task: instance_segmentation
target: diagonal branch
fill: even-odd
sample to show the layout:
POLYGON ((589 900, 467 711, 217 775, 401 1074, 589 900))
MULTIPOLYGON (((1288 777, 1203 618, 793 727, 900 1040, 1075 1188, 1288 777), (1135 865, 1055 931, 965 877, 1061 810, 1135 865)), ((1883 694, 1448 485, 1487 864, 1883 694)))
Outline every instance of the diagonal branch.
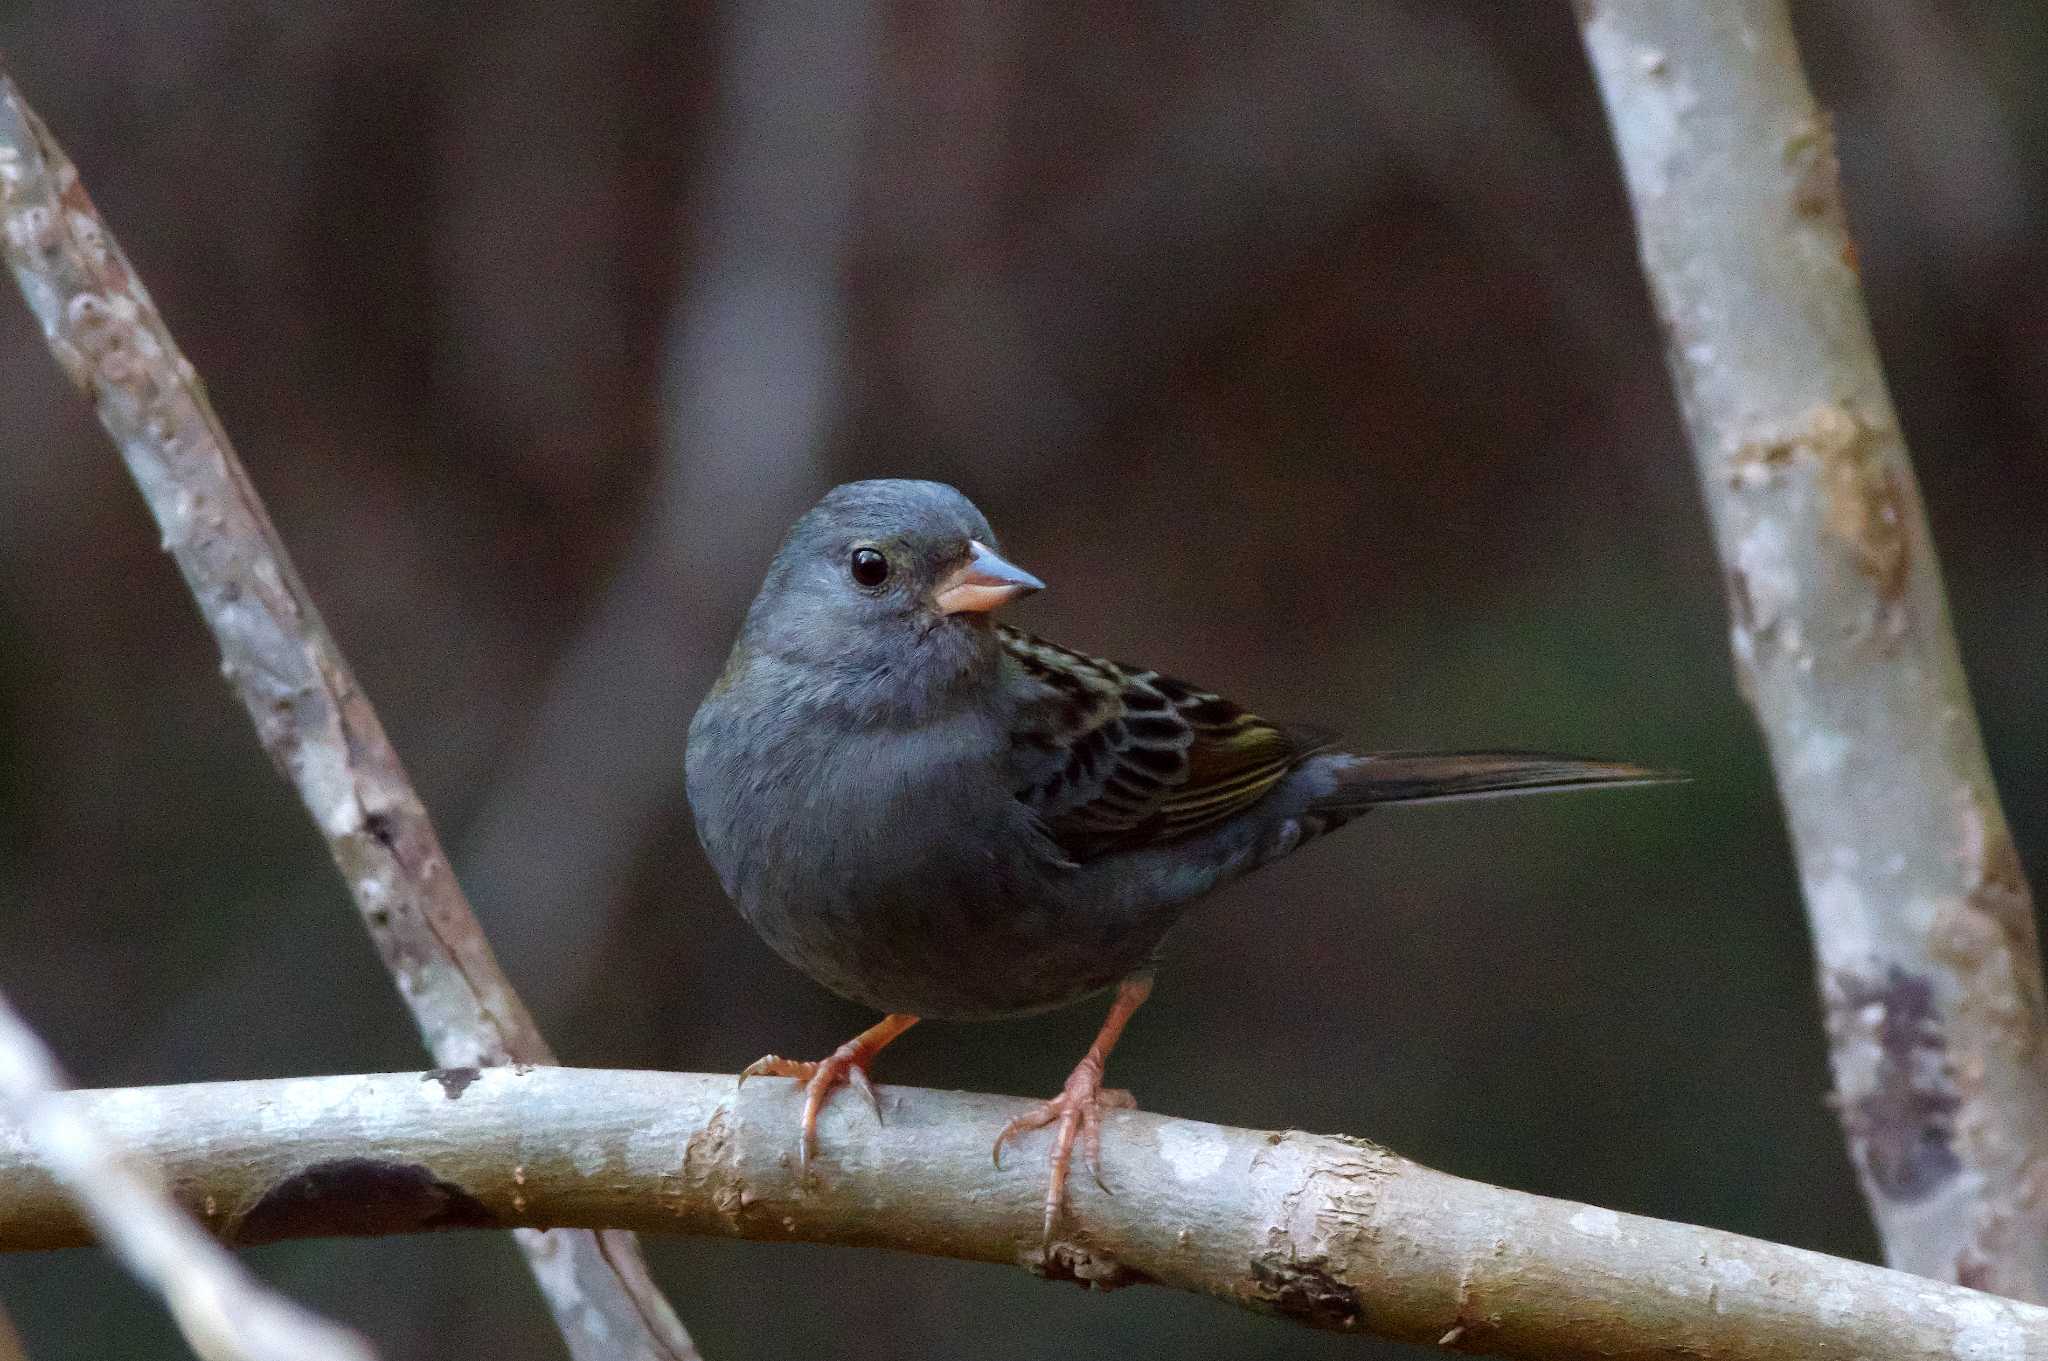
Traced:
POLYGON ((1890 1261, 1907 1271, 2048 1302, 2048 1020, 2030 893, 1994 788, 1952 631, 1933 543, 1869 327, 1842 201, 1831 126, 1807 89, 1783 0, 1584 0, 1579 12, 1636 213, 1641 252, 1727 578, 1737 679, 1762 725, 1791 827, 1818 960, 1842 1122, 1890 1261))
MULTIPOLYGON (((2048 1309, 1733 1234, 1632 1216, 1489 1186, 1426 1169, 1362 1140, 1227 1128, 1132 1111, 1105 1120, 1104 1194, 1083 1178, 1073 1190, 1079 1241, 1041 1250, 1043 1171, 1031 1157, 991 1166, 989 1134, 1028 1104, 1011 1098, 880 1087, 882 1126, 856 1101, 827 1106, 818 1159, 804 1172, 792 1144, 799 1094, 789 1082, 759 1081, 737 1091, 731 1076, 538 1068, 310 1078, 77 1093, 80 1112, 164 1164, 180 1194, 229 1242, 518 1224, 626 1225, 643 1231, 873 1246, 1006 1264, 1105 1288, 1144 1282, 1194 1292, 1319 1328, 1512 1357, 1713 1358, 1734 1361, 1827 1357, 2048 1359, 2048 1309)), ((0 1250, 46 1249, 83 1241, 86 1230, 36 1158, 0 1134, 0 1250)))
MULTIPOLYGON (((0 246, 60 365, 97 406, 222 652, 222 672, 248 711, 264 746, 311 813, 436 1062, 451 1065, 553 1062, 552 1053, 500 968, 442 851, 438 836, 369 702, 323 623, 189 364, 87 196, 75 169, 4 75, 0 73, 0 246)), ((591 1361, 640 1354, 677 1361, 696 1356, 685 1331, 653 1285, 630 1237, 578 1235, 520 1239, 574 1355, 591 1361)))
MULTIPOLYGON (((134 1159, 73 1102, 63 1099, 64 1082, 53 1056, 5 998, 0 996, 0 1106, 73 1205, 80 1220, 139 1279, 161 1296, 189 1345, 205 1361, 376 1361, 365 1340, 267 1289, 174 1203, 151 1167, 134 1159)), ((5 1315, 0 1313, 0 1361, 20 1360, 20 1346, 5 1315)))

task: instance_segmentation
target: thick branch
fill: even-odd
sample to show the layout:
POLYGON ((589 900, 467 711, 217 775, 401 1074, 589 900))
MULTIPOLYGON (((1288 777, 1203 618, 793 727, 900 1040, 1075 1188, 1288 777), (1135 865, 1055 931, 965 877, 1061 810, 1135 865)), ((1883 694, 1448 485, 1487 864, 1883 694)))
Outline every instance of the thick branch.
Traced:
POLYGON ((1994 790, 1951 629, 1933 543, 1873 343, 1844 216, 1831 126, 1806 89, 1784 3, 1689 0, 1585 0, 1582 23, 1637 216, 1640 247, 1728 580, 1737 675, 1766 736, 1794 839, 1818 960, 1843 1124, 1891 1263, 1909 1271, 2048 1302, 2048 1079, 2040 957, 2028 889, 1994 790))
MULTIPOLYGON (((0 73, 0 247, 65 373, 90 397, 142 492, 222 652, 222 672, 249 712, 264 746, 311 813, 435 1060, 445 1064, 550 1063, 552 1053, 498 965, 442 851, 436 831, 373 710, 317 612, 193 371, 90 200, 74 168, 4 75, 0 73)), ((679 1360, 696 1354, 628 1239, 576 1236, 521 1242, 574 1353, 590 1360, 639 1354, 679 1360)))
MULTIPOLYGON (((504 1068, 87 1092, 73 1098, 86 1116, 163 1163, 179 1196, 228 1241, 507 1225, 626 1226, 645 1231, 869 1245, 990 1262, 1022 1262, 1044 1273, 1108 1287, 1145 1281, 1206 1294, 1318 1327, 1507 1356, 1646 1358, 2048 1358, 2048 1310, 1878 1268, 1745 1238, 1503 1190, 1431 1171, 1360 1140, 1226 1128, 1128 1111, 1106 1117, 1103 1195, 1084 1177, 1073 1186, 1080 1242, 1041 1252, 1043 1165, 1035 1155, 990 1165, 990 1134, 1025 1105, 1009 1098, 881 1087, 882 1126, 856 1101, 830 1103, 810 1173, 798 1170, 794 1084, 763 1078, 736 1090, 731 1076, 504 1068)), ((0 1250, 53 1248, 83 1241, 87 1231, 37 1159, 0 1132, 0 1250)))
MULTIPOLYGON (((173 1202, 151 1167, 136 1160, 63 1093, 65 1084, 52 1055, 4 997, 0 997, 0 1106, 74 1206, 79 1217, 137 1278, 160 1295, 194 1352, 207 1361, 375 1361, 375 1354, 361 1338, 267 1289, 173 1202)), ((4 1313, 0 1313, 0 1361, 20 1358, 20 1345, 4 1313)))

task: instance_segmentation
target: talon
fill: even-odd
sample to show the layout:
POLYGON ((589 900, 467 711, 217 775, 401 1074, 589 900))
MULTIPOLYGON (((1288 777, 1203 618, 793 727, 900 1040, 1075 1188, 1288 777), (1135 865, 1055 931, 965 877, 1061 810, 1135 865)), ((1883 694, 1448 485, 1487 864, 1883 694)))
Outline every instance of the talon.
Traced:
POLYGON ((1099 1118, 1086 1121, 1084 1127, 1084 1157, 1095 1184, 1106 1195, 1115 1195, 1103 1177, 1100 1164, 1099 1118))
POLYGON ((758 1059, 741 1070, 736 1079, 736 1087, 743 1086, 749 1078, 759 1076, 780 1076, 809 1079, 817 1067, 815 1063, 793 1061, 771 1054, 758 1059))
POLYGON ((997 1169, 1001 1169, 1001 1156, 1005 1143, 1024 1131, 1043 1127, 1056 1117, 1052 1102, 1046 1102, 1006 1123, 996 1137, 992 1150, 992 1161, 997 1169))
POLYGON ((878 1124, 883 1123, 879 1102, 867 1069, 881 1049, 916 1022, 916 1017, 894 1013, 834 1051, 830 1057, 820 1061, 794 1061, 770 1054, 746 1066, 738 1076, 736 1086, 755 1076, 783 1076, 804 1083, 804 1096, 798 1152, 800 1169, 807 1172, 816 1149, 818 1118, 834 1087, 844 1084, 855 1088, 866 1101, 878 1124))
POLYGON ((884 1121, 877 1094, 866 1069, 857 1063, 849 1068, 847 1075, 848 1084, 863 1096, 878 1126, 882 1125, 884 1121))

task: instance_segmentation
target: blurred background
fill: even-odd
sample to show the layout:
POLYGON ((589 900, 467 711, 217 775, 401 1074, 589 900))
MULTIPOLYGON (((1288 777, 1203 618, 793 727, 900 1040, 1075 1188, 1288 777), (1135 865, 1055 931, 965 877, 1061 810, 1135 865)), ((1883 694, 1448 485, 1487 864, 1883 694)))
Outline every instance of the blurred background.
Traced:
MULTIPOLYGON (((1431 3, 1029 5, 963 0, 448 5, 0 1, 0 51, 82 172, 212 393, 301 568, 435 812, 503 962, 570 1063, 729 1071, 766 1051, 820 1055, 871 1020, 780 964, 725 904, 694 842, 680 780, 685 726, 782 531, 828 484, 859 475, 929 475, 961 485, 1050 589, 1014 617, 1067 643, 1151 664, 1374 746, 1539 745, 1688 768, 1690 786, 1377 816, 1205 907, 1110 1067, 1147 1108, 1220 1122, 1356 1133, 1474 1178, 1866 1257, 1875 1251, 1832 1112, 1801 908, 1760 743, 1730 681, 1722 601, 1600 113, 1567 6, 1431 3)), ((8 291, 0 321, 0 982, 89 1085, 420 1068, 416 1037, 302 812, 261 753, 120 463, 8 291)), ((2047 524, 2048 223, 2048 17, 2032 2, 1817 1, 1798 8, 1813 79, 1836 121, 1866 286, 1939 543, 1992 757, 2029 868, 2048 872, 2047 524)), ((852 1250, 652 1240, 654 1268, 708 1357, 1351 1357, 1398 1353, 1156 1290, 1095 1297, 1006 1270, 852 1250)), ((390 1358, 563 1355, 509 1240, 474 1235, 281 1246, 249 1254, 266 1277, 371 1335, 390 1358)), ((0 1260, 0 1294, 38 1361, 180 1354, 163 1314, 95 1252, 0 1260)), ((922 1027, 883 1060, 885 1082, 1053 1092, 1100 1022, 1094 1005, 1016 1024, 922 1027)))

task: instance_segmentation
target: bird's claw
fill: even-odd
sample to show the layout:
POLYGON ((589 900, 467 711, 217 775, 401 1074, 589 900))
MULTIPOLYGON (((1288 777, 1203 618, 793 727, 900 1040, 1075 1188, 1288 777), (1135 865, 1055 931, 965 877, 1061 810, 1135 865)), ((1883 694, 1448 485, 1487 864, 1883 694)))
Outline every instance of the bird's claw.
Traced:
POLYGON ((857 1063, 851 1063, 847 1069, 845 1076, 846 1082, 863 1097, 878 1126, 885 1124, 877 1093, 865 1067, 857 1063))
POLYGON ((996 1167, 1000 1168, 1003 1146, 1012 1138, 1030 1130, 1056 1125, 1050 1159, 1050 1177, 1045 1201, 1044 1236, 1050 1242, 1066 1204, 1066 1185, 1075 1143, 1080 1143, 1084 1160, 1097 1186, 1106 1194, 1114 1194, 1103 1177, 1100 1162, 1100 1117, 1104 1109, 1136 1109, 1136 1101, 1127 1090, 1101 1088, 1100 1068, 1085 1061, 1069 1077, 1061 1094, 1008 1122, 998 1134, 991 1153, 996 1167))
POLYGON ((833 1087, 844 1083, 857 1089, 879 1124, 883 1123, 880 1104, 867 1070, 879 1052, 919 1020, 916 1016, 894 1012, 835 1050, 832 1055, 822 1061, 794 1061, 770 1054, 748 1065, 739 1075, 740 1083, 753 1076, 785 1076, 803 1082, 805 1095, 799 1150, 799 1166, 806 1170, 816 1147, 818 1116, 833 1087))
POLYGON ((799 1149, 799 1167, 807 1169, 816 1150, 818 1118, 833 1088, 843 1084, 854 1088, 864 1099, 879 1126, 883 1121, 879 1100, 865 1067, 874 1052, 850 1041, 821 1061, 794 1061, 775 1055, 764 1056, 740 1071, 736 1085, 743 1085, 748 1078, 758 1076, 788 1077, 803 1083, 805 1094, 799 1149))
POLYGON ((790 1060, 771 1054, 756 1060, 741 1070, 737 1076, 735 1086, 742 1087, 749 1078, 759 1076, 782 1076, 809 1079, 817 1064, 790 1060))

